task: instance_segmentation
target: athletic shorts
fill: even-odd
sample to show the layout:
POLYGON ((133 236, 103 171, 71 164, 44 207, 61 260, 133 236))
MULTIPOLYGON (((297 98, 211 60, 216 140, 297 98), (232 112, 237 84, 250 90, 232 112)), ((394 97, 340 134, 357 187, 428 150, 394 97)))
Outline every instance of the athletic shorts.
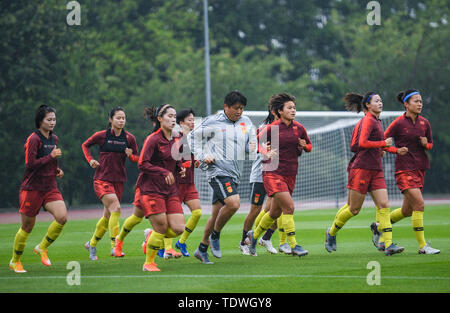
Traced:
POLYGON ((158 194, 140 194, 140 189, 136 187, 135 193, 134 206, 141 209, 147 219, 150 215, 162 213, 171 214, 183 214, 183 210, 178 196, 174 196, 166 197, 162 195, 158 194))
POLYGON ((348 182, 347 188, 358 192, 364 195, 368 192, 375 190, 382 189, 387 189, 383 172, 382 170, 355 169, 350 169, 349 173, 348 182))
POLYGON ((225 199, 233 195, 238 194, 238 185, 229 177, 221 176, 212 177, 209 183, 213 190, 212 203, 213 204, 219 201, 223 204, 225 204, 225 199))
POLYGON ((263 184, 268 196, 271 197, 278 192, 289 192, 292 196, 295 186, 296 176, 282 176, 277 174, 271 173, 263 173, 263 184))
POLYGON ((41 207, 45 206, 45 204, 51 202, 61 200, 63 201, 63 197, 58 189, 54 189, 49 191, 24 190, 20 190, 19 195, 19 212, 29 217, 33 217, 37 216, 39 212, 41 207))
POLYGON ((406 190, 408 189, 419 188, 422 192, 423 188, 425 179, 425 171, 423 170, 414 170, 412 171, 400 171, 395 173, 395 177, 396 181, 398 187, 402 193, 406 190))
POLYGON ((178 185, 179 193, 179 197, 180 201, 185 203, 188 201, 195 199, 199 199, 199 195, 196 189, 195 184, 180 184, 178 185))
POLYGON ((255 183, 251 183, 251 191, 250 200, 252 205, 261 206, 263 205, 266 195, 267 194, 263 183, 257 182, 253 182, 255 183))
POLYGON ((121 182, 111 182, 100 180, 94 180, 94 190, 99 200, 100 198, 100 201, 102 197, 107 194, 116 194, 117 197, 120 203, 122 197, 124 186, 125 185, 121 182))

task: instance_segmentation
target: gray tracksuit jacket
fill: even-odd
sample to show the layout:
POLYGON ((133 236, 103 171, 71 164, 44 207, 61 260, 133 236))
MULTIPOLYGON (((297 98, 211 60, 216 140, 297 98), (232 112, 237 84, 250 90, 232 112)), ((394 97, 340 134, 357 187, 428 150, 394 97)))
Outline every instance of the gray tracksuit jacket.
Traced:
POLYGON ((231 177, 236 184, 239 184, 242 171, 243 161, 247 159, 254 160, 256 157, 256 150, 250 151, 250 141, 256 143, 256 131, 251 121, 247 116, 243 116, 236 122, 230 121, 224 112, 221 112, 204 119, 201 124, 192 131, 189 135, 188 140, 190 148, 196 159, 202 162, 207 155, 212 155, 215 159, 214 163, 208 165, 203 162, 200 168, 206 171, 208 181, 217 176, 222 176, 231 177))

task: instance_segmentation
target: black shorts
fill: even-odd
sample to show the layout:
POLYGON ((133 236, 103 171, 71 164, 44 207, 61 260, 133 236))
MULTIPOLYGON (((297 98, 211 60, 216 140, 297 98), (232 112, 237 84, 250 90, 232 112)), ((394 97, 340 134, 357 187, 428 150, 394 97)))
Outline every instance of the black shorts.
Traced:
POLYGON ((209 183, 213 190, 212 203, 213 204, 219 201, 223 204, 225 204, 224 200, 229 197, 233 195, 238 194, 238 189, 237 191, 238 186, 230 177, 220 176, 216 176, 218 177, 213 177, 209 183))
POLYGON ((263 183, 257 182, 253 182, 255 183, 251 183, 251 193, 250 198, 251 204, 259 206, 262 206, 264 202, 266 195, 267 194, 263 183))

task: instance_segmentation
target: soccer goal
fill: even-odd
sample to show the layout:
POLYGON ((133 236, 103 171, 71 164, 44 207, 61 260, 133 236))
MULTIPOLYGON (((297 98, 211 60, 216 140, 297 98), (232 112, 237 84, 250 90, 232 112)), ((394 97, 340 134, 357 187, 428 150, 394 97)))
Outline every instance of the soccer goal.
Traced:
MULTIPOLYGON (((348 176, 347 169, 348 163, 353 154, 349 148, 352 131, 357 122, 363 117, 363 113, 358 114, 344 111, 319 111, 297 111, 296 120, 304 126, 313 145, 312 153, 303 153, 299 160, 298 174, 293 197, 296 209, 331 208, 341 207, 347 200, 347 182, 348 176)), ((383 159, 383 168, 391 205, 401 203, 402 196, 395 183, 394 170, 395 155, 387 153, 383 159)), ((242 161, 241 182, 239 186, 239 192, 242 204, 248 204, 251 190, 249 182, 249 178, 253 160, 242 161)), ((205 174, 199 169, 195 169, 195 182, 202 204, 211 204, 212 190, 207 181, 205 174)), ((390 123, 404 112, 400 111, 383 111, 380 116, 384 131, 390 123)), ((248 116, 257 128, 267 116, 267 111, 243 111, 248 116)), ((374 205, 369 195, 366 199, 365 206, 374 205)))

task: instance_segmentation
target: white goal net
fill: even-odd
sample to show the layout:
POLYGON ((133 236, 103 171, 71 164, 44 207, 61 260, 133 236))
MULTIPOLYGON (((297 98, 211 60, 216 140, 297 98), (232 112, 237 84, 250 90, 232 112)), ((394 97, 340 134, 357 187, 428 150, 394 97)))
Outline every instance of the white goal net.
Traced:
MULTIPOLYGON (((348 163, 353 154, 350 150, 350 140, 353 128, 358 121, 363 117, 363 113, 358 114, 350 112, 325 112, 297 111, 296 120, 304 126, 313 145, 312 153, 303 153, 299 159, 298 173, 293 196, 296 209, 331 208, 341 207, 347 200, 347 180, 348 176, 347 169, 348 163)), ((396 185, 394 175, 395 165, 394 167, 395 155, 387 153, 383 159, 383 168, 391 205, 400 203, 402 198, 401 194, 396 185)), ((241 202, 244 206, 250 202, 251 187, 249 183, 249 178, 253 160, 244 160, 242 166, 241 181, 239 187, 241 202)), ((211 204, 212 190, 207 181, 205 173, 199 169, 195 169, 195 182, 202 204, 211 204)), ((397 117, 404 113, 399 111, 384 111, 380 116, 382 123, 383 131, 397 117)), ((267 111, 244 111, 244 115, 248 116, 257 128, 267 116, 267 111)), ((369 206, 370 196, 367 196, 365 206, 369 206)))

